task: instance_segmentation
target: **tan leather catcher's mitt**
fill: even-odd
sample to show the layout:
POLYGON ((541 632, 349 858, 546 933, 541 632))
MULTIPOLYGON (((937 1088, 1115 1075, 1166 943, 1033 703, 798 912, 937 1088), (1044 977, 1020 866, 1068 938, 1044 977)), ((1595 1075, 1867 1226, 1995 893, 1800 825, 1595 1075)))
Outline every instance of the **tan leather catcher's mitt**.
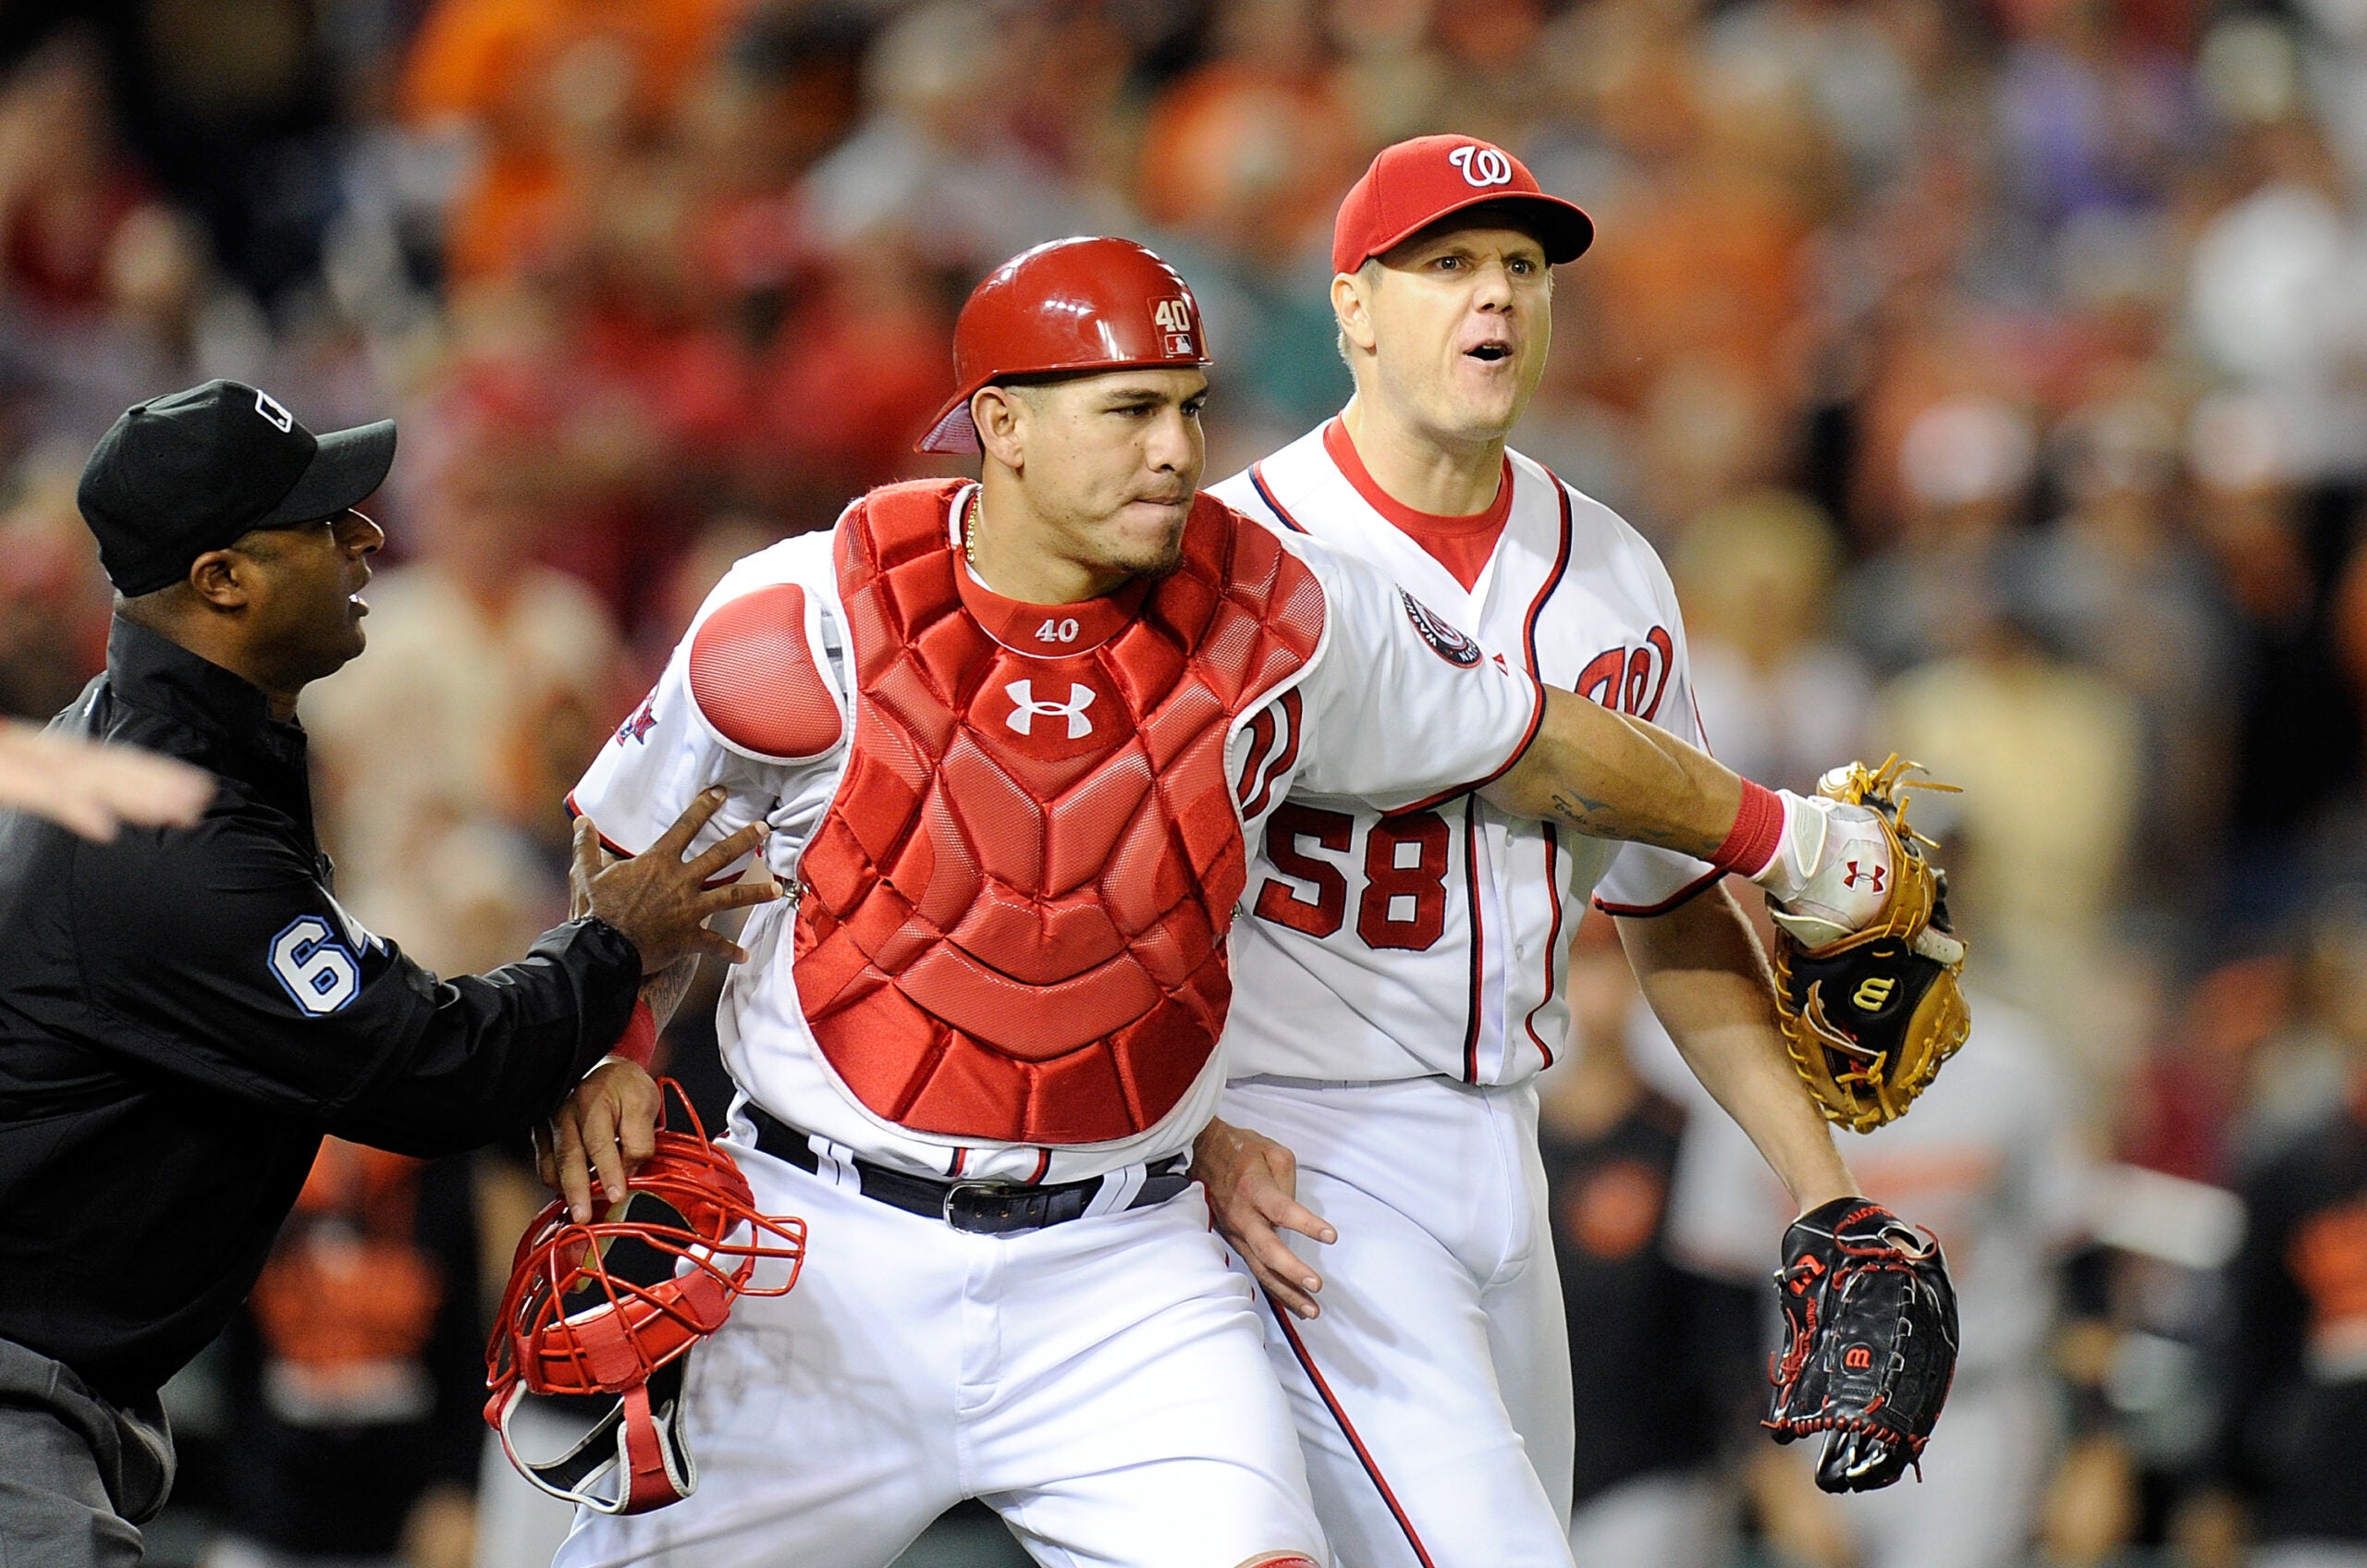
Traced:
MULTIPOLYGON (((1778 1012, 1789 1052, 1828 1120, 1863 1133, 1901 1116, 1969 1034, 1969 1014, 1958 983, 1967 949, 1952 933, 1946 911, 1944 876, 1922 852, 1932 842, 1908 828, 1901 794, 1908 789, 1953 790, 1902 777, 1919 766, 1892 756, 1877 770, 1855 763, 1829 772, 1820 783, 1820 794, 1875 809, 1892 840, 1889 897, 1880 920, 1859 932, 1810 949, 1779 927, 1774 947, 1778 1012)), ((1866 876, 1883 876, 1884 868, 1869 867, 1866 876)))

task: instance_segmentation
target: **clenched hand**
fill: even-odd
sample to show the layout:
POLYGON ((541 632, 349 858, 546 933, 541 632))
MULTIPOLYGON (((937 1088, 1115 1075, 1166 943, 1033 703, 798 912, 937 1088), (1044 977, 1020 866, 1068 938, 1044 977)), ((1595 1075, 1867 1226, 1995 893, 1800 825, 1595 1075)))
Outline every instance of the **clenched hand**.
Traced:
POLYGON ((585 1224, 593 1216, 591 1180, 595 1175, 610 1204, 625 1198, 627 1175, 654 1153, 654 1133, 663 1112, 662 1090, 647 1072, 634 1062, 613 1057, 595 1067, 545 1126, 535 1129, 534 1145, 537 1170, 544 1183, 565 1196, 572 1219, 585 1224))

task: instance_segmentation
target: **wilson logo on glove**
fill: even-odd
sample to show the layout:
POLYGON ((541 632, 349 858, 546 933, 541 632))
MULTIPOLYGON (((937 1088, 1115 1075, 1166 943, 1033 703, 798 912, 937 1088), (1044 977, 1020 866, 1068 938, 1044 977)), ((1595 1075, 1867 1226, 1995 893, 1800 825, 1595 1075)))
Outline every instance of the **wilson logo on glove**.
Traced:
MULTIPOLYGON (((1923 853, 1931 842, 1907 826, 1901 794, 1911 788, 1953 791, 1955 787, 1904 778, 1916 766, 1893 755, 1877 770, 1855 764, 1826 775, 1818 792, 1827 799, 1871 809, 1895 873, 1876 917, 1861 929, 1809 946, 1779 908, 1773 954, 1779 1022, 1790 1055, 1827 1120, 1864 1133, 1903 1114, 1969 1035, 1969 1014, 1959 985, 1966 946, 1953 935, 1946 909, 1944 875, 1923 853)), ((1845 859, 1841 886, 1883 893, 1883 865, 1845 859)))

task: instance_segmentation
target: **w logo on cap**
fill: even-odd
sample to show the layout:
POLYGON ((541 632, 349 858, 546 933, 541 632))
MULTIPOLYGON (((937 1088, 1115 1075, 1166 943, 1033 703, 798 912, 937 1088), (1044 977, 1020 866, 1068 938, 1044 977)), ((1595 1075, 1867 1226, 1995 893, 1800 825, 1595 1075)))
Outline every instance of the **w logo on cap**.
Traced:
POLYGON ((1449 161, 1458 168, 1466 183, 1479 189, 1511 184, 1513 178, 1513 165, 1509 155, 1499 149, 1486 144, 1468 144, 1455 147, 1449 154, 1449 161))
POLYGON ((266 393, 257 390, 256 395, 255 411, 284 433, 291 432, 294 423, 292 414, 266 393))

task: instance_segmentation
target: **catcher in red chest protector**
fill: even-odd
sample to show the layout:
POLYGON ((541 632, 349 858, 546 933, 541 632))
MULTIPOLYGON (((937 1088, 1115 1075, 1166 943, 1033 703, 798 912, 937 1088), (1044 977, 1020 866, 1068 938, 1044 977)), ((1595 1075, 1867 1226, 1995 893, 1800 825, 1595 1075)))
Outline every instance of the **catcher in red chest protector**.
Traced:
MULTIPOLYGON (((715 834, 761 823, 770 838, 746 866, 794 893, 749 926, 718 1009, 722 1052, 741 1092, 726 1141, 759 1214, 800 1216, 809 1231, 796 1290, 743 1298, 683 1361, 677 1445, 697 1460, 693 1495, 638 1515, 583 1511, 558 1562, 877 1568, 953 1501, 984 1498, 1040 1562, 1201 1568, 1328 1561, 1290 1418, 1266 1361, 1246 1281, 1231 1273, 1184 1162, 1221 1087, 1216 1044, 1233 1000, 1226 938, 1245 881, 1246 841, 1292 790, 1405 809, 1470 791, 1591 835, 1648 839, 1741 869, 1853 931, 1881 908, 1841 881, 1832 847, 1883 857, 1869 812, 1759 790, 1664 733, 1539 683, 1452 631, 1373 568, 1274 534, 1199 493, 1206 352, 1193 293, 1158 257, 1124 240, 1088 238, 1026 251, 979 285, 956 327, 956 390, 925 446, 982 453, 983 479, 893 484, 855 501, 829 532, 793 539, 738 563, 572 796, 621 855, 639 851, 688 795, 721 789, 715 834)), ((654 1014, 670 1010, 681 977, 661 974, 648 988, 654 1014)))

